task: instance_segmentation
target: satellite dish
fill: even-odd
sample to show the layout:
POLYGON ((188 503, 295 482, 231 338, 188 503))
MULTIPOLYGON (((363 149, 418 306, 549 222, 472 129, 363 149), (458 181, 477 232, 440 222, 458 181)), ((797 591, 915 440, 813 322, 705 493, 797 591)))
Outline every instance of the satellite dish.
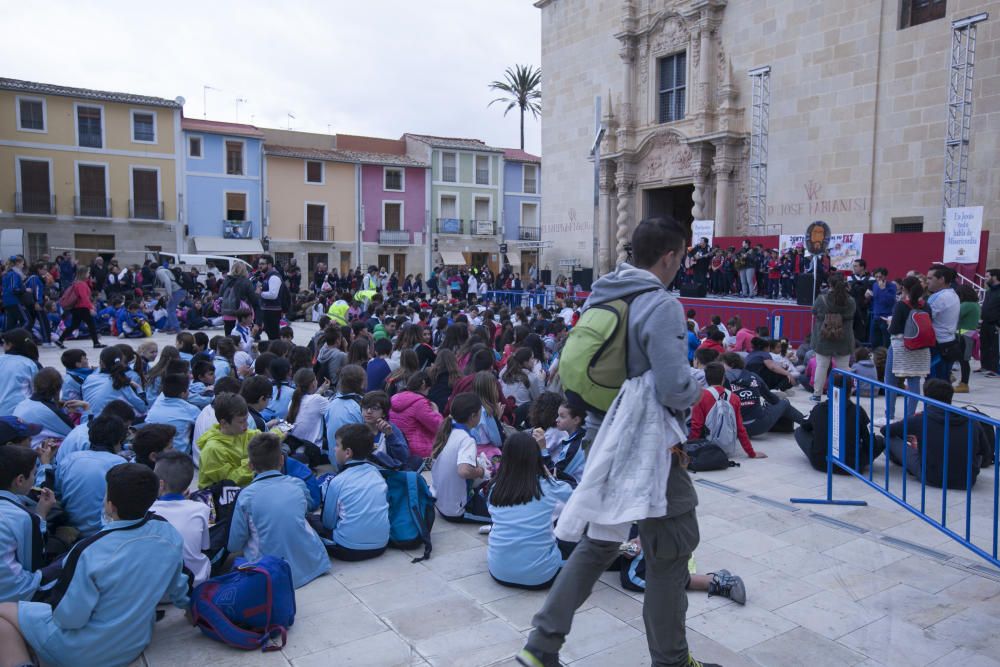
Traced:
POLYGON ((182 96, 178 96, 174 99, 179 105, 183 106, 186 102, 185 98, 182 96))

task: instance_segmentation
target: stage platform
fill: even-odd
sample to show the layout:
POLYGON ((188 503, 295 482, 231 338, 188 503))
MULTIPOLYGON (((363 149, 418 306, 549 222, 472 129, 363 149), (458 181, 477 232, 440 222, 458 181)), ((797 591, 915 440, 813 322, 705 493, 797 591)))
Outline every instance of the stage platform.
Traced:
POLYGON ((681 297, 677 291, 671 293, 684 305, 685 310, 692 309, 696 311, 695 319, 702 328, 710 323, 712 316, 718 315, 724 323, 734 316, 738 316, 744 326, 751 328, 766 326, 774 338, 787 338, 791 344, 799 344, 809 332, 812 325, 812 306, 797 305, 794 301, 777 299, 729 297, 681 297))

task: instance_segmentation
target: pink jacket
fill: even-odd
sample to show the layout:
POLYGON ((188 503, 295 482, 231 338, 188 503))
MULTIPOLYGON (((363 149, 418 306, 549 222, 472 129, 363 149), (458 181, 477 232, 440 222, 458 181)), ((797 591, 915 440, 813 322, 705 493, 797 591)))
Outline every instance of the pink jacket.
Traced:
POLYGON ((404 391, 394 395, 391 399, 391 406, 389 421, 400 429, 409 445, 411 455, 426 457, 430 456, 436 434, 443 420, 441 415, 427 397, 419 393, 408 391, 404 391))

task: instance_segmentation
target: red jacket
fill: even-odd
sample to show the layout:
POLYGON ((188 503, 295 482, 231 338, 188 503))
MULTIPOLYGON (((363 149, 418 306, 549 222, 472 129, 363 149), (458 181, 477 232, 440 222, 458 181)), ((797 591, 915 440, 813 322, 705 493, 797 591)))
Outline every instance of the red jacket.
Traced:
POLYGON ((715 350, 721 355, 726 352, 722 344, 716 341, 706 338, 702 342, 697 349, 710 349, 715 350))
POLYGON ((444 419, 427 397, 419 393, 408 391, 404 391, 394 395, 391 399, 391 405, 389 421, 400 429, 407 441, 411 453, 423 457, 430 457, 436 433, 444 419))
POLYGON ((93 310, 94 306, 91 299, 91 290, 88 281, 77 280, 66 290, 76 292, 76 301, 72 309, 82 309, 93 310))
MULTIPOLYGON (((709 412, 715 404, 716 398, 709 390, 704 389, 700 400, 693 408, 692 412, 689 439, 693 440, 702 438, 706 419, 709 412)), ((729 401, 734 409, 736 420, 738 438, 742 447, 749 458, 755 458, 755 452, 745 428, 740 412, 740 401, 735 392, 729 391, 729 401)), ((721 396, 726 389, 717 385, 714 390, 721 396)))

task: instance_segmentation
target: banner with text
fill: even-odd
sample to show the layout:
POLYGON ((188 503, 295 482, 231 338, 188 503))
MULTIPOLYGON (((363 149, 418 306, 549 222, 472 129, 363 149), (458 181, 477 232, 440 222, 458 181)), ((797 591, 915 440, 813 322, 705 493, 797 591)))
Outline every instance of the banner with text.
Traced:
POLYGON ((709 247, 713 245, 714 231, 714 220, 694 220, 691 224, 692 239, 691 244, 693 246, 698 244, 702 238, 707 238, 709 247))
POLYGON ((978 264, 979 259, 983 209, 982 205, 975 207, 946 208, 943 260, 944 263, 978 264))
MULTIPOLYGON (((849 233, 847 234, 831 234, 828 247, 828 252, 830 259, 830 266, 838 270, 850 270, 854 261, 862 257, 864 233, 849 233)), ((782 252, 800 245, 805 247, 805 235, 780 235, 779 251, 782 252)))

